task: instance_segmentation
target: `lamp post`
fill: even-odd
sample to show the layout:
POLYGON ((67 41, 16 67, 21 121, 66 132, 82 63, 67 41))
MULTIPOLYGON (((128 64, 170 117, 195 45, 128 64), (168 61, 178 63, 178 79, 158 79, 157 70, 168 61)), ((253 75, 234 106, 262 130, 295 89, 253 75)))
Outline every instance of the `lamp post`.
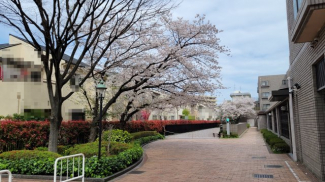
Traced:
POLYGON ((99 138, 98 155, 98 161, 101 157, 101 142, 102 126, 102 105, 103 99, 105 95, 105 91, 107 88, 104 84, 103 80, 100 80, 98 84, 96 86, 97 98, 99 99, 100 103, 100 107, 99 124, 99 138))

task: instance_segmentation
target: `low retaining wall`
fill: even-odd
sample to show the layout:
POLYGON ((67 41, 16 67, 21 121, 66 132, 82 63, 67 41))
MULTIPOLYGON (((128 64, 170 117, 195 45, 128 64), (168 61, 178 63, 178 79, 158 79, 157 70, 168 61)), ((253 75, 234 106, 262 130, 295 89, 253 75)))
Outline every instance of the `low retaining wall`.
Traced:
MULTIPOLYGON (((247 123, 240 123, 236 124, 230 124, 230 132, 233 134, 237 134, 239 137, 247 128, 247 123)), ((223 124, 223 130, 226 131, 227 131, 227 124, 223 124)))
POLYGON ((165 128, 165 135, 170 135, 175 133, 175 134, 179 133, 183 133, 188 132, 200 130, 213 128, 218 127, 219 127, 219 124, 217 123, 207 123, 203 124, 191 124, 173 125, 166 125, 165 128))

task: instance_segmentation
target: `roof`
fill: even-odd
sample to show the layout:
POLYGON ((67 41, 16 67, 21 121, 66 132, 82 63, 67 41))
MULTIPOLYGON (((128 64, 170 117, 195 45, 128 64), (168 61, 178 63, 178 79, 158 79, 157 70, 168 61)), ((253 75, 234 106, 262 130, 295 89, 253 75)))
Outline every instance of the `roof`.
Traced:
POLYGON ((249 93, 231 93, 230 95, 231 97, 236 96, 251 96, 251 94, 249 93))
POLYGON ((18 45, 20 44, 11 44, 5 43, 7 44, 0 44, 0 49, 3 49, 14 46, 18 45))
MULTIPOLYGON (((69 55, 65 54, 62 56, 62 60, 66 61, 67 62, 69 61, 71 57, 69 55)), ((14 37, 29 44, 30 44, 27 40, 17 36, 10 34, 9 35, 14 37)), ((9 44, 0 44, 0 48, 1 50, 1 45, 4 45, 5 49, 6 48, 9 47, 16 45, 20 45, 18 44, 11 44, 11 45, 9 44), (8 45, 6 46, 8 47, 5 47, 5 45, 8 45)), ((81 67, 85 67, 89 66, 89 65, 82 62, 81 62, 79 66, 81 67)), ((75 64, 78 60, 74 58, 73 57, 72 64, 75 64)), ((41 48, 44 52, 46 48, 44 48, 46 47, 41 45, 41 48)), ((33 44, 30 45, 34 46, 33 44)))
POLYGON ((284 88, 284 89, 275 90, 271 92, 271 97, 270 95, 269 101, 273 101, 271 102, 278 101, 282 101, 286 99, 289 95, 289 90, 288 88, 284 88))

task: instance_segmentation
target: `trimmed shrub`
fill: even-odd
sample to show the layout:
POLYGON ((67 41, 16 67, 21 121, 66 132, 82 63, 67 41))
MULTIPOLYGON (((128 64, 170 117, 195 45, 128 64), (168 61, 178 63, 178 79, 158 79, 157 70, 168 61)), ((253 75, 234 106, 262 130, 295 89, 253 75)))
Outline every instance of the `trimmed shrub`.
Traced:
POLYGON ((74 146, 66 145, 67 146, 63 145, 58 145, 58 148, 57 149, 59 154, 62 155, 66 155, 66 151, 70 148, 74 146))
MULTIPOLYGON (((68 155, 77 154, 79 153, 83 153, 87 159, 91 157, 99 155, 98 154, 98 142, 94 142, 83 144, 79 144, 66 150, 65 149, 65 154, 68 155)), ((101 145, 101 155, 103 156, 107 156, 107 151, 106 147, 108 144, 108 142, 104 141, 102 141, 101 145)))
MULTIPOLYGON (((85 176, 87 177, 102 178, 113 174, 124 169, 140 159, 143 152, 142 148, 138 145, 132 145, 133 147, 118 154, 118 155, 110 157, 102 157, 99 161, 97 157, 86 158, 85 164, 85 176)), ((17 174, 40 175, 53 175, 54 171, 54 166, 53 166, 55 159, 45 157, 36 159, 38 158, 25 159, 27 158, 14 159, 12 160, 0 158, 0 170, 9 169, 12 173, 17 174)), ((63 175, 66 175, 67 168, 66 162, 63 162, 63 170, 62 168, 63 175)), ((73 171, 72 162, 69 162, 68 168, 70 172, 73 171)), ((74 171, 77 167, 79 163, 75 162, 74 171)), ((58 169, 60 169, 60 164, 58 164, 58 169)), ((41 152, 40 150, 36 152, 41 152)), ((74 172, 77 173, 77 171, 74 172)))
POLYGON ((55 159, 59 157, 61 157, 62 156, 56 153, 47 151, 29 150, 15 150, 13 151, 5 152, 1 154, 0 153, 0 158, 3 159, 14 160, 27 159, 55 159))
MULTIPOLYGON (((164 132, 163 128, 167 125, 174 125, 191 124, 195 124, 214 123, 220 123, 220 121, 219 120, 215 121, 197 120, 151 120, 147 121, 135 121, 127 122, 125 127, 125 131, 126 130, 131 133, 135 132, 144 131, 156 131, 160 133, 162 133, 164 132)), ((114 128, 122 129, 119 121, 112 121, 110 122, 104 122, 104 128, 108 128, 109 125, 114 125, 114 128)))
MULTIPOLYGON (((49 121, 42 122, 34 121, 22 121, 18 122, 5 120, 6 121, 0 121, 0 153, 6 151, 27 149, 31 150, 40 147, 47 147, 49 139, 49 121)), ((62 122, 60 129, 59 138, 59 145, 70 146, 77 144, 87 143, 90 132, 90 123, 83 121, 68 121, 66 122, 62 122)), ((163 127, 167 125, 192 124, 215 123, 220 123, 220 121, 188 120, 151 120, 149 121, 137 121, 127 122, 125 129, 130 132, 147 131, 155 131, 163 133, 163 127)), ((118 121, 112 122, 103 122, 104 128, 108 128, 109 124, 113 124, 115 128, 119 129, 121 127, 118 121)), ((63 150, 62 153, 59 148, 59 153, 65 154, 63 150)), ((124 141, 128 142, 128 139, 124 141)))
POLYGON ((225 129, 223 132, 223 137, 221 138, 239 138, 238 134, 234 134, 230 132, 230 134, 228 137, 227 132, 225 129))
POLYGON ((48 148, 46 147, 38 147, 34 150, 43 151, 48 151, 48 148))
MULTIPOLYGON (((111 142, 130 143, 129 142, 131 141, 132 137, 130 133, 129 132, 118 129, 115 129, 110 132, 112 132, 111 135, 111 142)), ((109 130, 104 132, 103 131, 102 140, 107 141, 108 141, 108 139, 110 131, 109 130)))
POLYGON ((290 148, 289 145, 286 144, 284 140, 280 138, 276 135, 270 131, 269 131, 266 129, 262 129, 261 132, 262 133, 264 138, 266 142, 267 143, 269 144, 271 148, 274 153, 286 153, 290 152, 290 148))
POLYGON ((95 157, 90 158, 86 160, 86 162, 85 173, 86 177, 101 178, 111 175, 115 173, 124 169, 140 159, 143 153, 143 152, 142 148, 138 145, 134 145, 133 147, 123 152, 122 152, 115 156, 109 157, 104 157, 99 160, 95 157))
POLYGON ((134 143, 139 145, 143 145, 149 143, 149 142, 161 139, 164 139, 164 136, 160 134, 159 134, 155 136, 150 136, 144 137, 134 140, 134 143))
POLYGON ((279 143, 284 143, 286 142, 282 139, 278 137, 274 138, 271 138, 269 142, 269 144, 271 147, 272 148, 274 144, 279 143))
MULTIPOLYGON (((68 149, 65 152, 66 155, 70 155, 74 154, 83 153, 87 159, 88 158, 93 157, 98 155, 98 141, 95 142, 94 142, 83 144, 75 145, 75 146, 68 149)), ((132 144, 113 142, 112 143, 111 141, 109 154, 112 155, 116 155, 124 151, 133 147, 133 145, 132 144)), ((101 156, 106 157, 104 156, 109 156, 107 153, 107 151, 108 141, 102 141, 101 152, 101 156)))
POLYGON ((290 148, 289 145, 288 145, 285 143, 275 143, 272 148, 272 151, 276 153, 288 153, 290 152, 290 148))
POLYGON ((151 136, 155 136, 160 134, 156 131, 142 131, 140 132, 131 133, 132 139, 134 140, 144 137, 151 136))
POLYGON ((250 128, 250 124, 248 122, 247 124, 247 128, 250 128))
POLYGON ((110 145, 109 151, 111 155, 116 155, 120 153, 133 147, 133 145, 132 144, 122 143, 112 142, 110 145))

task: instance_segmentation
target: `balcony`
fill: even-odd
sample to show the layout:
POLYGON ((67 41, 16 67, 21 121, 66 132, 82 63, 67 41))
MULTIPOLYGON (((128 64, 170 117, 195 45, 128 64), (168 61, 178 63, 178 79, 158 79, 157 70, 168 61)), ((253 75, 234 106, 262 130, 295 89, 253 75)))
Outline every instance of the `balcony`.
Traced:
POLYGON ((291 40, 295 43, 299 43, 312 42, 318 37, 319 31, 323 28, 325 21, 325 0, 294 0, 294 8, 295 21, 291 34, 291 40))

